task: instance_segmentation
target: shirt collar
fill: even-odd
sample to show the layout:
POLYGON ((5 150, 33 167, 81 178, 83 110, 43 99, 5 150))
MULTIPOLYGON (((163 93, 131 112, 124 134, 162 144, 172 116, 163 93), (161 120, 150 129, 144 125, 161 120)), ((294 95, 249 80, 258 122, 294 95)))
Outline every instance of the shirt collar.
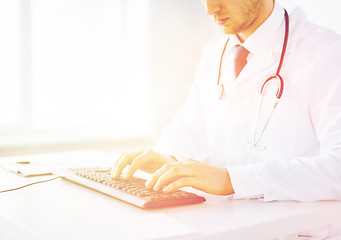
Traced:
POLYGON ((275 5, 273 10, 271 14, 261 26, 242 44, 239 40, 235 35, 230 35, 230 46, 241 45, 245 47, 249 52, 256 55, 260 54, 267 55, 271 49, 273 45, 273 41, 274 41, 277 34, 280 29, 281 24, 284 19, 284 10, 275 0, 275 5))

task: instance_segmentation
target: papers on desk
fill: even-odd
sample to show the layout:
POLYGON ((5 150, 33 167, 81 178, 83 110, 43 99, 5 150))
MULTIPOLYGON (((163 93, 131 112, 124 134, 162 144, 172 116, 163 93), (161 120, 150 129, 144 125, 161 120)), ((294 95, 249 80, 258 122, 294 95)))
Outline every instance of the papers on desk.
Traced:
POLYGON ((27 165, 25 164, 9 163, 5 163, 1 166, 6 170, 18 174, 25 177, 33 177, 38 176, 51 175, 52 173, 52 169, 48 167, 32 165, 32 164, 27 165))
POLYGON ((103 166, 108 167, 112 166, 115 159, 116 159, 114 154, 96 150, 79 150, 77 151, 70 151, 60 152, 44 153, 25 155, 2 157, 0 158, 0 162, 3 168, 7 170, 18 174, 25 177, 30 177, 48 175, 52 174, 57 169, 75 167, 80 167, 103 166))

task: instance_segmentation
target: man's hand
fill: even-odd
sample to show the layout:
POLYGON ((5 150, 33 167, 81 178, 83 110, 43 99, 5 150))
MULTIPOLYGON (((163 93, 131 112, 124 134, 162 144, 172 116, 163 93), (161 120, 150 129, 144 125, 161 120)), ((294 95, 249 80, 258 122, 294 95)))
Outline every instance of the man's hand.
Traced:
POLYGON ((210 194, 221 195, 228 195, 234 193, 234 192, 227 169, 223 168, 216 167, 198 162, 193 160, 186 160, 177 162, 169 163, 165 165, 155 172, 152 176, 146 183, 146 187, 150 189, 152 188, 156 191, 162 190, 165 192, 170 192, 179 188, 187 186, 192 187, 210 194))
POLYGON ((163 154, 150 150, 145 150, 145 151, 130 153, 126 153, 122 154, 120 158, 117 160, 112 169, 112 173, 111 174, 113 178, 117 178, 121 175, 122 171, 126 166, 130 165, 126 174, 125 179, 132 177, 137 170, 140 169, 143 171, 150 173, 153 173, 167 163, 172 163, 177 161, 169 155, 163 154))

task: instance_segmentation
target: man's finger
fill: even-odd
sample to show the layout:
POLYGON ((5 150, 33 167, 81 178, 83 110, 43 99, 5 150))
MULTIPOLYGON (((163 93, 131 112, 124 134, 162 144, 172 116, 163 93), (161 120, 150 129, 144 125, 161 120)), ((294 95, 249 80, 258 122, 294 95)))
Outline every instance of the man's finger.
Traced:
POLYGON ((171 183, 163 189, 164 194, 165 193, 168 193, 183 187, 194 187, 193 180, 193 178, 189 177, 185 177, 178 179, 171 183))
POLYGON ((140 152, 136 152, 138 153, 126 154, 121 157, 116 165, 115 169, 113 170, 113 174, 112 176, 114 179, 119 177, 121 174, 123 169, 130 163, 131 163, 132 159, 133 159, 140 154, 142 153, 140 152))
POLYGON ((169 163, 167 164, 166 164, 156 171, 151 177, 145 184, 147 189, 151 189, 155 184, 161 175, 162 175, 170 169, 174 164, 175 163, 169 163))
POLYGON ((168 171, 161 175, 155 184, 153 188, 154 191, 158 191, 162 189, 164 185, 165 186, 168 185, 173 182, 179 179, 179 178, 191 176, 192 174, 192 169, 184 167, 179 166, 175 166, 171 168, 168 171))
POLYGON ((122 153, 120 156, 115 162, 111 170, 111 176, 113 176, 115 170, 117 165, 118 165, 119 162, 121 158, 125 155, 126 155, 126 153, 122 153))
POLYGON ((142 163, 146 162, 146 158, 147 158, 151 157, 147 155, 150 155, 146 151, 141 154, 133 159, 131 164, 128 170, 124 179, 128 179, 133 176, 136 171, 138 170, 142 163))

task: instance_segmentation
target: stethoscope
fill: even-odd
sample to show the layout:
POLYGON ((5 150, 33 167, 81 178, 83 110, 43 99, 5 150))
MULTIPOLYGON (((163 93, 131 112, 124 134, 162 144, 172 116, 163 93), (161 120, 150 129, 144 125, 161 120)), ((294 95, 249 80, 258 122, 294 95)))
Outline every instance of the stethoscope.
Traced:
MULTIPOLYGON (((280 71, 283 63, 288 41, 289 31, 289 19, 288 14, 285 9, 285 33, 283 45, 280 60, 277 69, 276 74, 273 75, 266 80, 261 87, 260 96, 257 108, 257 114, 253 134, 253 138, 252 142, 246 143, 251 147, 258 148, 257 144, 261 138, 269 122, 274 111, 275 110, 282 95, 284 87, 284 81, 280 74, 280 71), (277 90, 275 102, 271 111, 269 114, 267 119, 258 137, 256 137, 256 132, 259 119, 260 111, 264 94, 265 87, 269 82, 275 80, 277 84, 277 90)), ((221 69, 223 57, 226 49, 227 43, 229 42, 229 38, 225 44, 221 57, 219 69, 218 80, 217 84, 220 92, 219 97, 219 101, 222 97, 224 92, 224 85, 220 83, 221 69)))

